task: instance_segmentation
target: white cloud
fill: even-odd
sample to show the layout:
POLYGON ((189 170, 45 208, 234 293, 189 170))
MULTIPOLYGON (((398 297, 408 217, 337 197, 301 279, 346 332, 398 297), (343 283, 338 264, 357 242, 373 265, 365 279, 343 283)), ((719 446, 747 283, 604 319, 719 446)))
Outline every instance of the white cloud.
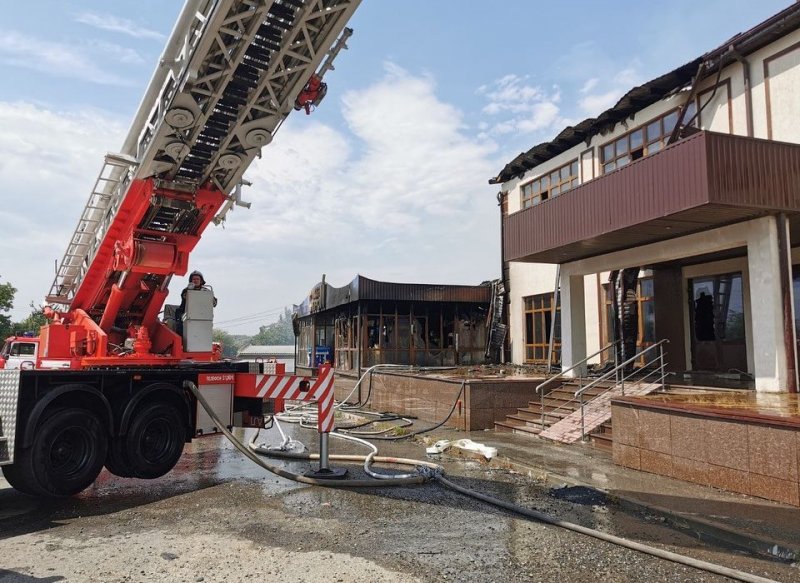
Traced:
POLYGON ((483 130, 488 135, 529 134, 546 130, 551 130, 562 123, 559 104, 561 98, 560 87, 554 86, 548 91, 541 87, 528 84, 527 77, 510 74, 495 80, 492 84, 480 86, 478 94, 483 95, 488 102, 481 111, 488 116, 502 118, 494 122, 492 126, 483 130))
POLYGON ((74 78, 99 84, 128 86, 132 84, 129 79, 104 71, 88 56, 78 48, 67 44, 47 41, 43 39, 30 37, 13 31, 0 31, 0 62, 11 66, 29 69, 57 77, 74 78))
POLYGON ((588 93, 597 86, 600 80, 596 77, 592 77, 586 81, 579 91, 582 93, 588 93))
POLYGON ((63 113, 28 103, 0 103, 0 183, 4 184, 0 222, 3 226, 3 235, 0 239, 1 277, 18 288, 14 318, 18 319, 27 315, 29 301, 40 302, 48 291, 52 282, 55 260, 60 260, 96 177, 101 168, 104 154, 120 145, 124 136, 120 121, 102 112, 90 111, 63 113))
POLYGON ((595 116, 616 104, 625 92, 623 88, 615 88, 604 93, 598 94, 591 94, 581 98, 578 102, 581 109, 588 115, 595 116))
POLYGON ((94 53, 99 52, 105 56, 114 60, 114 61, 129 64, 141 64, 145 62, 141 55, 135 50, 115 44, 101 41, 92 40, 88 43, 94 53))
MULTIPOLYGON (((388 65, 384 76, 368 87, 347 92, 339 100, 347 127, 340 130, 320 123, 316 117, 293 114, 245 175, 254 183, 243 195, 254 204, 250 210, 235 208, 222 228, 209 227, 192 256, 190 268, 200 268, 220 299, 215 318, 222 321, 301 301, 324 272, 332 285, 343 286, 359 273, 375 279, 391 281, 474 284, 497 276, 499 249, 499 215, 492 187, 486 182, 505 161, 497 159, 494 143, 476 141, 465 133, 464 113, 438 97, 434 80, 388 65)), ((118 147, 124 137, 121 123, 95 112, 59 113, 26 103, 0 103, 0 181, 7 186, 1 218, 5 237, 0 239, 0 257, 14 257, 14 262, 0 264, 0 277, 19 288, 14 318, 25 317, 29 300, 41 301, 52 283, 54 259, 60 259, 106 151, 118 147)), ((255 333, 259 322, 230 328, 232 332, 255 333)), ((170 302, 175 302, 185 278, 174 278, 170 302)), ((337 107, 337 99, 330 94, 321 107, 337 107)))
POLYGON ((580 91, 584 96, 578 100, 578 105, 583 113, 590 116, 596 116, 617 103, 622 96, 634 87, 642 83, 642 78, 635 64, 619 71, 610 77, 610 82, 604 82, 597 78, 589 78, 580 91))
POLYGON ((146 38, 158 40, 162 40, 166 37, 159 32, 142 27, 130 20, 113 16, 113 15, 86 12, 76 17, 76 21, 83 24, 106 31, 119 33, 136 38, 146 38))
POLYGON ((559 107, 552 102, 542 102, 531 105, 531 116, 519 122, 518 127, 522 132, 530 133, 552 127, 555 122, 559 119, 559 107))

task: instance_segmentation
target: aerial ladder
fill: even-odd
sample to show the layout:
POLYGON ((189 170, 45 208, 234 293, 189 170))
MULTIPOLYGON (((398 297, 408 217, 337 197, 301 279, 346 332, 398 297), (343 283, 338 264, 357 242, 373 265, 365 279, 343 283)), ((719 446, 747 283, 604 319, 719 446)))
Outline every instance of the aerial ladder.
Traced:
MULTIPOLYGON (((104 464, 115 475, 153 478, 168 472, 180 456, 184 443, 201 431, 217 429, 203 427, 191 387, 216 391, 224 410, 222 415, 231 425, 258 426, 269 407, 266 400, 287 397, 331 401, 332 374, 325 368, 315 380, 283 375, 279 365, 254 365, 220 360, 220 351, 209 341, 201 350, 187 346, 180 334, 159 319, 173 275, 186 275, 190 255, 208 225, 222 223, 234 205, 250 206, 240 198, 244 173, 293 110, 311 112, 326 94, 325 75, 353 32, 346 26, 361 0, 186 0, 119 153, 108 154, 58 268, 44 307, 49 323, 41 329, 35 370, 0 370, 0 465, 11 485, 33 495, 71 495, 91 485, 104 464), (53 460, 56 450, 66 457, 53 460)), ((320 431, 331 431, 332 411, 320 411, 320 431)))
MULTIPOLYGON (((121 150, 107 157, 59 266, 47 300, 53 323, 42 330, 43 366, 75 367, 114 365, 136 360, 138 364, 176 362, 186 359, 179 336, 158 320, 173 275, 186 275, 189 256, 210 222, 221 223, 233 204, 242 204, 240 183, 247 167, 272 140, 280 125, 295 108, 309 109, 324 91, 322 79, 351 32, 345 25, 359 2, 352 0, 216 0, 189 0, 182 11, 121 150)), ((215 354, 192 354, 195 360, 213 360, 215 354)))

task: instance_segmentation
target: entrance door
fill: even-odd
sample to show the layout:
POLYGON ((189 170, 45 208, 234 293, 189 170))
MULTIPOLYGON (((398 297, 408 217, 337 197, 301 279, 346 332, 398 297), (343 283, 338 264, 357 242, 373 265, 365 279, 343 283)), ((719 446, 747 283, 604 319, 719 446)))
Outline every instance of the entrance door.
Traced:
POLYGON ((689 279, 691 337, 692 341, 692 370, 714 372, 747 371, 747 365, 744 317, 744 307, 741 272, 735 273, 689 279))

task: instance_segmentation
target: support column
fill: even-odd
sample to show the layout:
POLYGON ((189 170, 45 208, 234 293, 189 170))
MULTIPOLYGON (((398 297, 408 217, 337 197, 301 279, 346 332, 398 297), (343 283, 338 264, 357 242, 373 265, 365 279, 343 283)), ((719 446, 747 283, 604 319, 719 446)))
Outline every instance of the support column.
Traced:
MULTIPOLYGON (((583 275, 571 275, 562 265, 561 277, 561 356, 562 370, 566 370, 587 357, 585 300, 584 281, 583 275)), ((569 377, 583 376, 586 372, 586 364, 565 375, 569 377)))
POLYGON ((766 217, 750 223, 747 244, 750 299, 752 328, 754 372, 757 392, 786 392, 789 386, 786 347, 784 341, 784 320, 782 296, 780 281, 780 253, 776 217, 766 217))

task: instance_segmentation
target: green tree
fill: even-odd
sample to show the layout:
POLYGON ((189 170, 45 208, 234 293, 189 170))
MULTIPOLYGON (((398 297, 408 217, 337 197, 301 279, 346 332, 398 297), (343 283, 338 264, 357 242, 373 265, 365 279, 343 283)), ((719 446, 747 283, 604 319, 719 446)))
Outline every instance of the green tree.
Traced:
POLYGON ((292 312, 289 308, 285 308, 283 313, 276 322, 260 327, 259 332, 251 338, 252 345, 293 345, 295 341, 294 331, 292 325, 292 312))
POLYGON ((12 325, 11 318, 8 314, 13 307, 13 302, 17 289, 9 283, 0 284, 0 345, 4 339, 12 334, 12 325))
POLYGON ((230 333, 217 328, 213 329, 212 338, 214 342, 219 342, 222 346, 222 355, 226 358, 235 358, 239 349, 239 344, 230 333))
POLYGON ((47 321, 41 309, 36 307, 33 302, 30 303, 31 313, 23 320, 12 325, 12 335, 21 335, 27 332, 31 332, 38 336, 41 327, 47 323, 47 321))

